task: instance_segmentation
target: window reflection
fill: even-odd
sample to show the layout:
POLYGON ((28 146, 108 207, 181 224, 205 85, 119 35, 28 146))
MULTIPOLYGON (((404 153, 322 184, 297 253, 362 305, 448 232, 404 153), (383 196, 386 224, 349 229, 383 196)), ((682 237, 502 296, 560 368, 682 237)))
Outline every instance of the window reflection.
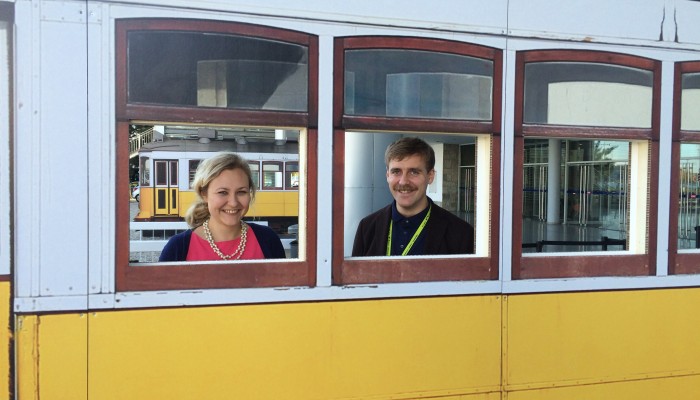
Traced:
MULTIPOLYGON (((148 130, 162 133, 143 143, 133 154, 139 161, 140 200, 130 202, 130 259, 132 263, 149 263, 157 261, 162 247, 170 236, 187 229, 184 217, 195 196, 192 190, 192 179, 200 162, 220 152, 235 152, 247 159, 253 173, 253 180, 259 179, 260 168, 262 164, 265 185, 257 191, 256 196, 244 220, 266 224, 279 235, 287 251, 291 251, 290 243, 297 238, 299 215, 299 191, 303 176, 300 172, 299 142, 302 136, 299 130, 283 130, 271 128, 185 126, 165 125, 148 130), (286 191, 282 184, 283 170, 288 163, 288 171, 295 171, 296 186, 286 191), (279 139, 281 131, 284 135, 284 140, 279 139)), ((138 132, 134 129, 135 135, 144 130, 139 126, 138 132)))
POLYGON ((141 103, 266 110, 307 111, 308 73, 308 49, 303 46, 271 40, 233 35, 197 32, 151 31, 130 31, 128 35, 128 102, 141 103))
POLYGON ((345 99, 344 112, 348 115, 360 115, 416 117, 455 119, 489 120, 491 116, 493 81, 493 61, 460 55, 413 50, 370 49, 372 50, 348 50, 345 54, 345 99))
POLYGON ((647 128, 651 127, 652 95, 653 72, 634 68, 612 65, 577 62, 542 62, 526 64, 525 72, 524 123, 545 124, 629 127, 647 128))
POLYGON ((629 225, 629 191, 630 142, 601 140, 525 139, 523 181, 523 252, 569 252, 615 250, 628 249, 627 240, 629 225))
POLYGON ((700 107, 700 73, 689 73, 683 75, 682 80, 681 109, 681 129, 688 130, 700 131, 700 115, 697 111, 700 107))
POLYGON ((681 151, 679 177, 680 191, 679 201, 678 244, 678 249, 700 249, 700 244, 698 230, 700 230, 700 206, 698 203, 698 197, 700 193, 700 144, 696 143, 680 143, 681 151))

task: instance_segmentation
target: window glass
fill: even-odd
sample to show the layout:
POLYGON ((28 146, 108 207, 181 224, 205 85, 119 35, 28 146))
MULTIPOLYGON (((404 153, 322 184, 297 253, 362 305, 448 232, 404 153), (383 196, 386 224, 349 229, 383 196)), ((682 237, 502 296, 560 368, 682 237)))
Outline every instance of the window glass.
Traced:
POLYGON ((291 190, 298 188, 299 184, 300 175, 299 174, 299 167, 298 162, 286 162, 285 165, 285 188, 291 190))
POLYGON ((358 50, 345 51, 345 87, 344 114, 351 115, 416 117, 448 119, 490 120, 492 111, 493 69, 493 61, 461 55, 414 50, 386 49, 358 50))
POLYGON ((698 232, 700 229, 700 205, 698 205, 700 193, 700 144, 696 143, 681 143, 680 150, 679 195, 678 201, 679 203, 678 226, 678 250, 693 249, 700 249, 700 242, 698 232))
POLYGON ((257 162, 249 162, 249 166, 251 170, 252 178, 253 181, 255 185, 256 189, 260 189, 260 163, 256 161, 257 162))
POLYGON ((541 139, 525 139, 523 175, 523 253, 537 252, 541 253, 616 250, 626 250, 629 225, 629 203, 630 181, 629 177, 630 155, 630 141, 541 139))
POLYGON ((525 65, 524 123, 566 125, 649 128, 652 120, 652 72, 631 67, 581 62, 540 62, 525 65))
MULTIPOLYGON (((272 182, 278 180, 281 189, 281 160, 300 160, 299 143, 301 131, 288 129, 284 145, 275 140, 275 128, 227 127, 185 126, 172 124, 162 126, 163 137, 157 141, 145 142, 138 150, 142 166, 154 164, 155 185, 151 185, 149 180, 142 179, 140 202, 130 202, 130 263, 134 265, 156 262, 166 241, 175 234, 188 229, 184 218, 196 196, 192 189, 192 183, 196 169, 201 161, 222 152, 234 152, 249 160, 249 165, 255 167, 260 165, 256 160, 261 160, 270 171, 272 182), (185 175, 179 179, 180 169, 185 175)), ((289 234, 290 227, 298 227, 300 208, 298 185, 289 193, 285 190, 257 193, 244 220, 269 226, 281 239, 286 251, 291 252, 290 242, 297 237, 289 234)), ((141 171, 142 178, 150 174, 146 171, 141 171)), ((294 161, 298 172, 299 161, 294 161)), ((298 184, 301 177, 297 171, 298 184)), ((253 180, 257 179, 254 171, 253 180)))
POLYGON ((687 130, 700 131, 700 115, 697 111, 700 107, 700 73, 696 72, 697 73, 691 73, 683 74, 682 79, 681 108, 681 130, 687 130))
POLYGON ((128 32, 128 102, 136 103, 263 110, 306 111, 308 94, 308 49, 304 46, 273 40, 219 33, 164 31, 135 31, 128 32))
POLYGON ((267 190, 274 189, 282 189, 282 181, 283 177, 282 172, 282 162, 270 161, 263 161, 262 165, 263 171, 263 189, 267 190))
POLYGON ((139 157, 140 161, 140 178, 141 176, 140 183, 142 185, 150 185, 150 161, 149 157, 142 156, 139 157))
POLYGON ((188 172, 189 188, 191 189, 193 188, 194 180, 195 175, 197 167, 198 167, 202 160, 196 159, 198 160, 189 160, 189 174, 188 172))

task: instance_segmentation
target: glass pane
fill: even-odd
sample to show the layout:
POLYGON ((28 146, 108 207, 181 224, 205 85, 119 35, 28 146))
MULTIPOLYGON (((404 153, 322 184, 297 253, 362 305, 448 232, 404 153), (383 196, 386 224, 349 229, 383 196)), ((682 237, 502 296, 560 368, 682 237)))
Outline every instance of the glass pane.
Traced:
POLYGON ((526 139, 523 172, 523 252, 568 252, 618 250, 626 250, 629 221, 629 185, 630 143, 622 141, 547 139, 526 139))
POLYGON ((191 189, 193 188, 194 178, 196 171, 197 167, 198 167, 202 160, 190 160, 189 163, 189 171, 188 175, 189 179, 189 188, 191 189))
POLYGON ((493 65, 491 61, 460 55, 412 50, 397 50, 373 49, 371 50, 347 50, 345 56, 345 101, 344 114, 351 115, 391 116, 451 119, 491 120, 493 81, 493 65))
POLYGON ((178 183, 178 163, 176 162, 170 162, 170 173, 169 171, 170 183, 172 185, 177 185, 178 183))
POLYGON ((263 162, 263 189, 282 189, 282 164, 275 162, 263 162))
MULTIPOLYGON (((302 131, 285 129, 285 139, 282 144, 274 128, 223 126, 210 127, 166 125, 157 126, 155 130, 164 133, 156 140, 144 141, 137 151, 142 168, 153 163, 154 171, 147 168, 141 170, 140 202, 130 201, 130 260, 132 264, 157 262, 165 241, 175 234, 188 229, 185 216, 197 197, 191 188, 196 169, 202 161, 222 152, 234 152, 242 155, 259 174, 259 162, 267 162, 281 172, 281 162, 290 160, 303 168, 300 162, 299 143, 302 131), (181 179, 176 179, 182 173, 181 179)), ((245 216, 246 221, 267 225, 277 233, 290 257, 292 249, 291 242, 297 238, 299 215, 299 186, 292 190, 258 191, 245 216)), ((301 174, 299 185, 304 184, 301 174)))
MULTIPOLYGON (((392 132, 371 133, 365 132, 346 132, 345 136, 344 217, 344 255, 349 258, 352 254, 353 244, 360 220, 369 215, 394 203, 387 176, 387 167, 384 157, 387 146, 405 136, 417 136, 392 132)), ((475 153, 477 136, 460 135, 420 134, 418 137, 430 145, 435 153, 435 176, 432 183, 427 186, 425 193, 436 205, 466 221, 475 229, 478 217, 475 197, 476 189, 476 176, 475 153), (463 171, 466 167, 471 173, 467 182, 463 171)), ((485 215, 483 223, 487 224, 489 218, 485 215)), ((484 162, 488 163, 490 157, 484 156, 484 162)), ((484 188, 483 193, 489 193, 488 189, 484 188)), ((487 177, 483 183, 488 184, 487 177)), ((386 237, 382 242, 387 243, 386 237)))
POLYGON ((681 149, 680 172, 679 181, 680 187, 678 225, 678 249, 700 249, 700 243, 698 233, 700 229, 700 206, 698 203, 698 196, 700 193, 700 144, 694 143, 681 143, 681 149))
POLYGON ((141 170, 140 177, 140 184, 143 185, 150 185, 150 159, 147 157, 140 157, 140 172, 141 170))
POLYGON ((700 110, 700 73, 683 74, 682 81, 681 108, 681 129, 686 130, 691 130, 700 131, 700 113, 697 111, 700 110))
POLYGON ((298 188, 299 184, 299 167, 298 163, 294 162, 286 162, 285 165, 285 184, 287 189, 293 189, 298 188))
POLYGON ((191 106, 264 110, 307 111, 308 69, 308 48, 299 45, 270 40, 233 35, 201 32, 133 31, 128 34, 128 102, 191 106))
POLYGON ((252 178, 253 181, 257 190, 260 188, 260 166, 259 162, 249 162, 249 166, 251 170, 252 178))
POLYGON ((618 127, 650 128, 652 113, 652 93, 653 75, 651 71, 613 65, 573 62, 544 62, 527 64, 525 70, 524 123, 618 127))

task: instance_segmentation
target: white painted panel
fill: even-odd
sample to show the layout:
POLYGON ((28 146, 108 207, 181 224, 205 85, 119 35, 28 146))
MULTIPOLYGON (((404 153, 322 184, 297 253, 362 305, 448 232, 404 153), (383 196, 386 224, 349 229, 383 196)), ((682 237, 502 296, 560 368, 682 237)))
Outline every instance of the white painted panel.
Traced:
POLYGON ((40 157, 38 181, 40 201, 38 211, 40 218, 32 222, 40 234, 40 241, 34 251, 40 253, 40 292, 42 296, 86 294, 87 286, 87 251, 88 235, 87 212, 88 208, 87 163, 87 126, 86 33, 85 24, 47 21, 41 23, 41 53, 40 57, 42 73, 40 81, 40 132, 40 145, 35 156, 40 157))
POLYGON ((114 51, 113 46, 114 41, 111 25, 102 19, 104 5, 92 4, 88 10, 87 39, 87 95, 89 107, 87 116, 88 182, 88 234, 89 294, 114 292, 115 261, 115 176, 114 167, 115 163, 114 138, 115 129, 113 79, 110 74, 114 51))
POLYGON ((10 111, 12 106, 10 102, 10 60, 11 48, 9 44, 9 38, 12 27, 11 21, 0 21, 0 274, 10 274, 10 246, 11 242, 10 231, 11 216, 10 211, 10 196, 12 192, 10 185, 10 164, 9 149, 11 128, 10 111))
MULTIPOLYGON (((687 43, 700 44, 700 25, 698 22, 700 19, 700 2, 685 0, 677 0, 675 5, 674 16, 677 22, 676 40, 680 43, 687 43)), ((697 59, 700 59, 699 55, 697 59)))
MULTIPOLYGON (((604 41, 608 38, 634 39, 658 41, 662 35, 662 28, 665 23, 672 23, 673 15, 664 15, 666 0, 624 1, 592 0, 570 0, 557 2, 549 0, 510 0, 509 5, 509 32, 519 35, 549 38, 558 37, 577 37, 583 40, 604 41)), ((674 38, 662 38, 667 41, 674 38)))
POLYGON ((331 21, 337 21, 376 25, 397 26, 426 29, 503 33, 507 22, 507 0, 482 1, 478 0, 442 0, 438 1, 410 0, 397 1, 393 0, 358 1, 324 0, 310 0, 299 2, 284 0, 241 0, 237 1, 213 0, 192 2, 191 0, 128 0, 121 3, 157 4, 181 8, 207 10, 217 10, 241 13, 307 18, 331 21))
POLYGON ((37 61, 40 51, 38 36, 38 8, 29 2, 16 3, 15 12, 15 44, 15 90, 16 94, 15 107, 15 127, 14 158, 15 162, 14 183, 15 215, 14 236, 15 292, 17 297, 39 295, 38 270, 40 259, 38 251, 34 251, 39 243, 39 231, 33 227, 40 218, 37 211, 40 204, 39 197, 40 186, 38 176, 40 158, 36 151, 39 145, 38 125, 39 105, 34 103, 34 99, 39 97, 38 80, 40 69, 37 61))

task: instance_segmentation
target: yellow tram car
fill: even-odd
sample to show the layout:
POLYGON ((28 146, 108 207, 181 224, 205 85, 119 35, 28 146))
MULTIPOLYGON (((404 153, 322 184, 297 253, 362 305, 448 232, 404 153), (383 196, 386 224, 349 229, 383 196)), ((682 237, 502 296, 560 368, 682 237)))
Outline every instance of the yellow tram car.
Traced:
POLYGON ((0 0, 0 400, 285 400, 571 400, 608 399, 695 400, 700 398, 700 116, 700 1, 683 0, 491 0, 391 1, 175 0, 0 0), (220 150, 244 154, 258 174, 259 191, 249 217, 279 227, 298 224, 298 252, 286 259, 196 263, 132 261, 134 224, 180 224, 193 195, 189 184, 198 161, 220 150), (426 190, 435 203, 474 224, 475 254, 443 256, 351 257, 353 236, 360 218, 389 203, 383 149, 396 138, 410 135, 425 138, 437 153, 435 181, 426 190), (130 147, 132 126, 162 124, 162 135, 130 147), (138 164, 139 204, 130 199, 131 173, 138 164))

